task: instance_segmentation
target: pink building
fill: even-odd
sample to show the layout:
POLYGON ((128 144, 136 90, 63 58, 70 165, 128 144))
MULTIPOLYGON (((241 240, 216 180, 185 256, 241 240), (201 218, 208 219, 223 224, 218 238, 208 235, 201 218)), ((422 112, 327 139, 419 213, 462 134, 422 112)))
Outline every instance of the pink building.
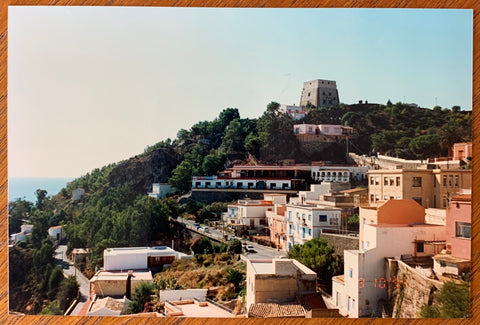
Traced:
POLYGON ((287 225, 285 221, 286 204, 279 204, 275 206, 273 211, 266 211, 267 222, 270 232, 270 240, 277 245, 278 249, 287 250, 286 239, 286 229, 287 225))
POLYGON ((472 142, 465 142, 463 143, 456 143, 453 145, 452 152, 453 160, 462 160, 468 157, 472 157, 472 142))
POLYGON ((436 273, 441 275, 450 274, 457 275, 469 271, 470 267, 471 251, 471 194, 462 194, 452 198, 450 206, 446 210, 447 241, 446 250, 434 257, 434 269, 436 273))

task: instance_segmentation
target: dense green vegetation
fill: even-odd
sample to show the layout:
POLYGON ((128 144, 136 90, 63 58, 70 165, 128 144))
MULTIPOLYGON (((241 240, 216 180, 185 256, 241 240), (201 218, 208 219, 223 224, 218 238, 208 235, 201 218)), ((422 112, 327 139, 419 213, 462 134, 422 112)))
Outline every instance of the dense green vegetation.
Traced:
POLYGON ((322 284, 326 287, 328 291, 331 291, 332 277, 339 274, 343 271, 343 262, 338 256, 334 255, 334 248, 328 245, 326 239, 322 238, 315 238, 302 245, 294 245, 288 253, 289 258, 295 259, 312 270, 317 273, 317 276, 321 284, 322 284))
POLYGON ((126 184, 115 188, 109 186, 101 191, 92 194, 85 205, 78 207, 65 225, 65 229, 68 240, 68 249, 88 247, 90 251, 87 268, 91 272, 103 265, 103 250, 108 247, 137 246, 146 246, 153 240, 172 235, 171 226, 168 217, 178 215, 178 207, 173 197, 162 200, 157 200, 144 195, 139 195, 134 192, 129 185, 126 184))
MULTIPOLYGON (((258 119, 241 118, 237 108, 226 108, 212 121, 200 121, 187 130, 180 129, 175 140, 166 139, 146 148, 138 157, 147 156, 158 150, 166 149, 178 156, 179 162, 168 180, 181 194, 190 191, 192 175, 213 175, 235 162, 253 160, 270 163, 287 158, 292 158, 301 163, 317 160, 345 161, 343 143, 336 143, 328 150, 313 157, 307 156, 299 150, 298 142, 293 133, 293 125, 300 123, 325 124, 340 124, 352 126, 355 133, 350 142, 350 150, 361 154, 380 153, 406 158, 423 159, 429 157, 446 156, 453 143, 471 140, 472 120, 471 112, 461 111, 459 107, 426 109, 403 103, 344 105, 326 109, 311 108, 303 120, 295 121, 279 111, 279 104, 272 101, 258 119)), ((53 295, 61 291, 62 283, 53 265, 53 244, 46 234, 49 226, 64 225, 68 240, 68 248, 89 248, 87 264, 81 266, 89 275, 102 265, 103 251, 106 247, 148 245, 156 241, 176 237, 175 230, 169 222, 170 217, 175 218, 186 210, 200 221, 213 217, 226 210, 225 204, 206 205, 190 202, 184 207, 180 207, 174 198, 155 200, 137 192, 127 183, 116 186, 109 184, 109 176, 118 164, 111 164, 96 169, 72 182, 51 199, 44 190, 38 190, 35 204, 20 199, 9 203, 9 233, 18 232, 22 223, 32 223, 34 227, 31 240, 10 250, 11 305, 21 310, 29 306, 29 313, 38 313, 44 306, 46 314, 61 312, 68 298, 53 295), (86 193, 80 201, 73 202, 70 197, 75 188, 83 188, 86 193)), ((290 256, 299 260, 317 272, 320 278, 327 286, 331 285, 330 277, 340 271, 341 264, 323 242, 313 241, 299 247, 295 246, 290 256)), ((212 246, 212 252, 225 251, 221 247, 216 249, 212 246)), ((232 274, 231 279, 235 282, 238 275, 232 274)), ((203 246, 198 252, 206 252, 203 246)))
POLYGON ((41 312, 45 314, 63 314, 77 295, 78 285, 75 278, 64 278, 61 267, 54 265, 55 246, 48 234, 48 229, 57 218, 59 214, 55 212, 58 202, 49 198, 45 190, 36 190, 37 200, 36 205, 22 200, 17 200, 8 204, 12 220, 20 216, 23 222, 30 222, 33 226, 31 236, 25 241, 9 249, 9 305, 11 310, 19 311, 29 314, 36 314, 41 312))
POLYGON ((460 284, 456 284, 452 280, 445 283, 440 291, 433 295, 433 299, 428 304, 424 304, 422 307, 419 315, 423 318, 469 318, 470 300, 470 288, 468 283, 464 282, 460 284))

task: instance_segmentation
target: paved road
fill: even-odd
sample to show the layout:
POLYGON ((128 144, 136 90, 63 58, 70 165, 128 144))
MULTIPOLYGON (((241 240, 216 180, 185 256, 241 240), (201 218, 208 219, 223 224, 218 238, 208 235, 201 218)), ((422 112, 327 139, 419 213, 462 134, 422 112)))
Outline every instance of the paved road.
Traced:
MULTIPOLYGON (((273 248, 261 245, 255 242, 251 242, 243 238, 239 238, 241 241, 251 245, 254 247, 255 253, 244 253, 244 256, 250 259, 268 259, 282 257, 286 256, 286 251, 279 251, 275 248, 273 248)), ((220 240, 223 238, 224 234, 222 230, 216 229, 213 227, 208 227, 208 233, 197 230, 193 225, 194 221, 190 220, 186 220, 182 218, 178 218, 177 221, 184 224, 188 229, 195 231, 202 235, 214 238, 220 240)), ((202 227, 206 227, 203 224, 202 227)), ((228 236, 231 237, 231 235, 228 236)))
POLYGON ((77 269, 76 272, 72 261, 68 260, 66 255, 67 245, 59 245, 55 252, 55 264, 62 265, 63 271, 66 276, 75 275, 80 287, 79 287, 81 295, 80 301, 75 308, 71 314, 72 315, 77 315, 80 311, 89 296, 89 280, 82 274, 80 270, 77 269))

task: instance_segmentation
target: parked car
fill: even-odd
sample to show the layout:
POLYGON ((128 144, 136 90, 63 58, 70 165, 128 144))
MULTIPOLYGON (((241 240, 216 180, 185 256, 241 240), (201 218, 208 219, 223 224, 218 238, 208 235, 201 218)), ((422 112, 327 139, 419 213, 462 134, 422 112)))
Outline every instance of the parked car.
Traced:
POLYGON ((193 228, 197 229, 200 228, 200 224, 197 223, 193 223, 193 228))
POLYGON ((208 227, 201 227, 199 228, 198 229, 198 230, 203 232, 208 233, 209 231, 208 227))
POLYGON ((246 252, 256 253, 254 252, 256 252, 253 246, 251 245, 246 245, 244 248, 246 252))

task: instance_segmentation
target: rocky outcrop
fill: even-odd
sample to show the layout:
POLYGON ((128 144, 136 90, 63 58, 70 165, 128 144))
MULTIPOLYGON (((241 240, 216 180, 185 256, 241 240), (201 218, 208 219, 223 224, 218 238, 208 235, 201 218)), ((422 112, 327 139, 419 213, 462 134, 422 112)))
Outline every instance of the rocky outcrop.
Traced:
POLYGON ((152 190, 152 183, 166 183, 171 175, 172 170, 174 169, 179 162, 177 155, 173 150, 165 149, 159 149, 145 155, 133 157, 128 160, 118 163, 116 167, 110 173, 109 178, 110 186, 116 186, 129 183, 136 192, 144 194, 152 190))

